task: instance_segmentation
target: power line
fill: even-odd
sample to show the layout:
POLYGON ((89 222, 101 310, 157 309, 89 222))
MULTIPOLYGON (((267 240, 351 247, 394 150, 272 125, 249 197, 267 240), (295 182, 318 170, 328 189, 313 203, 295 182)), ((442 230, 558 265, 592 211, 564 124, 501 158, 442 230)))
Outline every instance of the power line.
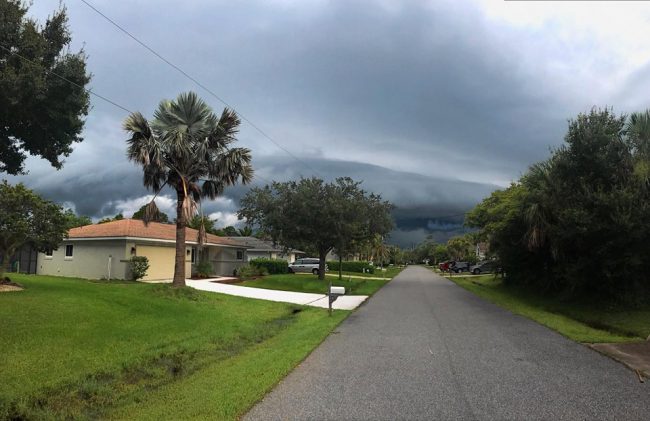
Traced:
MULTIPOLYGON (((83 90, 96 97, 101 99, 106 102, 126 112, 131 114, 133 112, 124 106, 83 86, 65 77, 54 71, 46 69, 42 69, 46 74, 50 74, 55 76, 66 82, 83 90)), ((0 48, 15 56, 19 57, 21 59, 34 65, 40 65, 32 60, 0 44, 0 48)), ((256 177, 269 184, 272 184, 272 182, 258 175, 253 175, 256 177)), ((226 145, 225 150, 230 151, 226 145)))
MULTIPOLYGON (((82 86, 75 82, 70 80, 63 76, 53 71, 47 69, 43 69, 45 73, 54 75, 62 80, 67 82, 75 86, 84 90, 90 94, 103 100, 108 103, 129 113, 133 113, 129 109, 109 99, 108 98, 82 86)), ((39 64, 28 58, 0 44, 0 48, 1 48, 9 53, 18 57, 25 61, 38 66, 39 64)))
POLYGON ((275 140, 264 131, 209 88, 175 64, 163 56, 151 47, 139 39, 123 27, 85 0, 80 0, 87 6, 101 16, 118 29, 165 63, 180 73, 200 87, 209 93, 224 105, 234 111, 242 120, 246 122, 263 136, 298 162, 310 171, 320 176, 320 174, 291 152, 275 140))

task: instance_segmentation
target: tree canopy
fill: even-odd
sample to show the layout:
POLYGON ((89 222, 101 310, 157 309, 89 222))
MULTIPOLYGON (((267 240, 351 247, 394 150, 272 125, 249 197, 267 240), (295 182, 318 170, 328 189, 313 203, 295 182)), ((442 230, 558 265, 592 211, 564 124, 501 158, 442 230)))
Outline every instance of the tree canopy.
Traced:
MULTIPOLYGON (((163 212, 156 208, 150 217, 149 221, 153 222, 164 223, 169 223, 169 219, 167 214, 163 212)), ((132 215, 132 219, 144 220, 147 206, 146 204, 141 207, 132 215)))
POLYGON ((22 183, 12 186, 5 180, 0 185, 0 281, 7 269, 11 258, 17 250, 25 244, 29 244, 41 252, 50 249, 56 249, 67 234, 67 220, 60 206, 52 202, 43 199, 32 191, 25 187, 22 183))
POLYGON ((68 229, 87 225, 91 225, 93 223, 91 218, 87 216, 81 215, 77 215, 72 209, 68 209, 64 212, 64 216, 66 220, 66 226, 68 229))
POLYGON ((360 184, 347 177, 342 177, 329 184, 318 178, 302 178, 298 181, 275 182, 262 188, 252 188, 241 201, 241 208, 238 213, 240 219, 246 219, 248 223, 256 226, 275 241, 289 248, 308 250, 315 250, 320 260, 319 278, 324 279, 325 258, 329 251, 336 247, 347 250, 355 242, 373 239, 375 235, 386 235, 393 227, 391 212, 393 206, 378 195, 366 192, 360 188, 360 184))
POLYGON ((73 143, 82 141, 81 133, 89 107, 89 93, 84 89, 91 79, 86 69, 86 58, 83 52, 71 53, 68 48, 71 41, 65 6, 54 12, 43 26, 27 16, 27 6, 20 0, 0 1, 0 92, 0 171, 15 175, 24 171, 24 163, 27 154, 39 156, 47 160, 58 170, 63 164, 61 157, 71 154, 73 143), (75 84, 65 81, 56 75, 64 77, 75 84))
POLYGON ((648 165, 648 139, 644 114, 631 119, 615 115, 610 109, 594 109, 570 121, 564 144, 552 153, 550 158, 533 166, 519 180, 506 189, 494 192, 467 215, 467 224, 481 229, 481 235, 489 241, 491 250, 496 252, 506 273, 508 282, 522 284, 571 297, 595 296, 608 299, 613 298, 632 301, 650 293, 649 273, 650 269, 650 225, 647 220, 650 210, 650 189, 642 168, 648 165))

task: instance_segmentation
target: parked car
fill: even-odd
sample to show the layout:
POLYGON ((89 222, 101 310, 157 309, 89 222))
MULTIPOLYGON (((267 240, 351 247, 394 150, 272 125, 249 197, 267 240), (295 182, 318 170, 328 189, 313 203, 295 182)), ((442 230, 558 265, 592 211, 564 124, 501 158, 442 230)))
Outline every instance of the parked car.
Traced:
POLYGON ((500 272, 500 267, 497 261, 491 261, 484 261, 470 267, 469 270, 472 273, 476 275, 484 273, 500 272))
POLYGON ((439 264, 439 268, 442 272, 446 272, 449 271, 451 263, 454 263, 449 261, 445 261, 440 263, 439 264))
MULTIPOLYGON (((319 258, 302 258, 296 260, 288 266, 289 273, 312 273, 318 276, 319 272, 319 258)), ((325 269, 327 273, 328 267, 326 264, 325 269)))
POLYGON ((455 272, 459 273, 470 270, 470 263, 468 262, 454 262, 450 269, 455 272))

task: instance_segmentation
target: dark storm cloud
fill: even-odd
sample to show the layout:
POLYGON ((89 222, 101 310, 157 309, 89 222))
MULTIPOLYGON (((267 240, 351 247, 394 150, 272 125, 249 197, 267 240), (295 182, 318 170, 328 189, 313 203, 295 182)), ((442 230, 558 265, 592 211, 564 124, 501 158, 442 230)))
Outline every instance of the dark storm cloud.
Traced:
MULTIPOLYGON (((409 1, 401 2, 342 1, 338 2, 225 2, 203 1, 181 3, 169 0, 128 4, 96 0, 94 4, 226 99, 302 161, 297 162, 244 122, 239 143, 252 148, 255 167, 263 178, 282 180, 319 174, 328 179, 346 175, 364 181, 364 188, 380 193, 397 205, 395 216, 399 229, 395 236, 419 238, 430 232, 448 234, 462 229, 462 214, 493 189, 519 176, 532 162, 545 158, 549 146, 560 144, 566 121, 583 101, 574 94, 582 88, 577 78, 575 91, 565 93, 544 68, 545 60, 560 50, 553 45, 540 48, 542 35, 488 22, 474 3, 409 1), (524 57, 520 45, 533 53, 524 57)), ((99 217, 129 208, 148 193, 141 185, 141 170, 126 161, 124 138, 120 125, 127 113, 95 99, 86 125, 85 138, 58 173, 37 158, 28 160, 29 175, 17 178, 55 201, 74 205, 77 212, 99 217)), ((93 88, 129 109, 150 116, 161 98, 174 98, 179 92, 194 89, 218 110, 224 105, 126 37, 79 2, 68 4, 75 48, 83 45, 89 59, 93 88)), ((206 205, 203 212, 235 212, 246 187, 228 188, 225 200, 206 205)), ((35 3, 31 12, 42 18, 58 6, 58 0, 35 3)))

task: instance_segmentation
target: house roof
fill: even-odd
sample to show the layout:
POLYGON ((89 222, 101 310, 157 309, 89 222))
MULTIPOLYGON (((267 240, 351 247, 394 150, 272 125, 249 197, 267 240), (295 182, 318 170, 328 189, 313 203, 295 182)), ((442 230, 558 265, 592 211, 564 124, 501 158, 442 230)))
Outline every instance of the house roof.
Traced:
MULTIPOLYGON (((70 229, 68 234, 70 239, 97 238, 106 238, 125 237, 158 240, 168 240, 175 241, 176 237, 176 226, 171 224, 167 224, 152 222, 145 225, 143 221, 135 219, 123 219, 121 220, 113 221, 100 224, 94 224, 70 229)), ((245 247, 240 243, 232 241, 225 237, 222 237, 211 234, 206 234, 207 238, 205 244, 245 247)), ((197 243, 198 231, 191 228, 185 228, 186 240, 189 243, 197 243)))
MULTIPOLYGON (((248 248, 248 251, 252 251, 279 252, 284 252, 285 250, 281 245, 275 244, 271 241, 265 240, 250 236, 246 236, 242 237, 224 237, 230 241, 233 241, 243 246, 248 248)), ((298 253, 303 253, 302 251, 293 249, 289 249, 289 252, 298 253)))

